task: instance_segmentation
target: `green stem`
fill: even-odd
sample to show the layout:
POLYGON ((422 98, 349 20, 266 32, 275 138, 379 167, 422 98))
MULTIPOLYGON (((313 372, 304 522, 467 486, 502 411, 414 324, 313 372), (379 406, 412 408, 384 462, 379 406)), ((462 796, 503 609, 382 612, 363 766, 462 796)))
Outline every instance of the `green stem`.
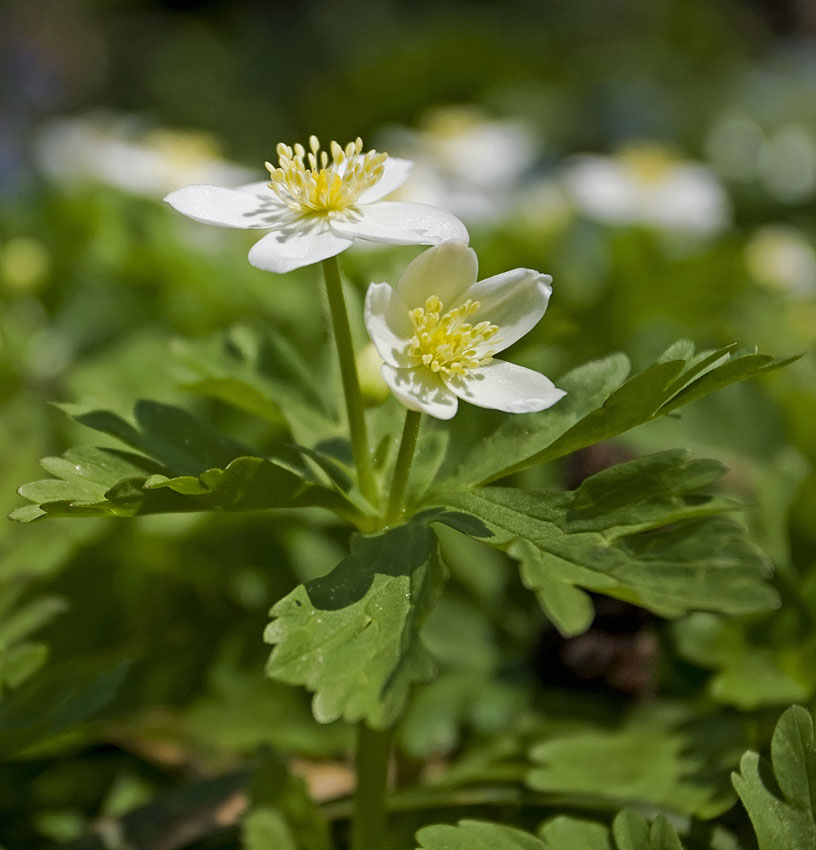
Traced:
POLYGON ((390 524, 399 519, 404 506, 403 501, 412 463, 414 457, 421 420, 421 412, 408 410, 406 416, 399 450, 392 479, 386 514, 386 525, 390 524))
POLYGON ((357 733, 356 767, 357 777, 357 787, 355 791, 351 838, 351 850, 383 850, 385 843, 385 834, 387 814, 387 775, 391 738, 390 730, 380 731, 370 729, 363 723, 359 723, 357 733))
POLYGON ((331 317, 343 385, 352 451, 357 472, 360 490, 364 497, 373 502, 376 497, 376 488, 372 470, 367 431, 353 344, 346 305, 344 297, 337 258, 331 257, 322 261, 331 317))

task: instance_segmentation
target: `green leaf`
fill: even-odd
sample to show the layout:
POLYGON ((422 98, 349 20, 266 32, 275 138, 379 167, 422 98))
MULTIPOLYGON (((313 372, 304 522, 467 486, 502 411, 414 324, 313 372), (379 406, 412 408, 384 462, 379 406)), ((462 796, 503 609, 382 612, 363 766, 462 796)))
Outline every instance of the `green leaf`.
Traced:
POLYGON ((437 755, 450 753, 459 743, 465 727, 480 735, 497 735, 514 725, 525 702, 524 693, 518 686, 506 683, 488 672, 465 670, 444 673, 435 681, 419 689, 400 723, 399 736, 401 748, 413 758, 424 759, 437 755))
POLYGON ((742 741, 727 726, 694 714, 683 706, 656 705, 637 709, 617 730, 583 729, 549 736, 531 748, 530 757, 537 765, 527 773, 527 784, 536 791, 571 795, 612 804, 652 805, 669 812, 693 815, 704 819, 713 817, 733 805, 733 796, 727 782, 728 768, 742 741), (718 750, 714 751, 708 737, 714 736, 718 750))
POLYGON ((611 830, 603 824, 566 816, 560 816, 549 821, 539 832, 548 850, 683 850, 683 846, 671 824, 661 815, 650 823, 638 812, 626 809, 617 815, 611 830))
POLYGON ((220 401, 237 409, 265 420, 275 425, 283 425, 286 421, 279 405, 255 387, 243 381, 228 377, 215 377, 204 379, 184 385, 184 389, 191 393, 220 401))
POLYGON ((642 606, 670 619, 694 610, 740 613, 765 610, 776 605, 776 595, 763 581, 771 569, 763 553, 747 540, 745 529, 732 520, 712 515, 738 507, 733 500, 699 493, 696 489, 713 481, 725 469, 714 461, 692 460, 688 452, 680 450, 661 453, 616 466, 589 478, 573 492, 526 491, 521 489, 492 487, 440 495, 445 505, 479 518, 493 534, 484 541, 520 560, 522 579, 537 595, 546 613, 564 634, 576 634, 587 627, 592 616, 588 600, 577 587, 602 593, 642 606))
POLYGON ((75 405, 61 405, 61 409, 83 425, 111 436, 153 458, 175 475, 196 475, 207 469, 224 466, 237 457, 253 454, 248 448, 182 408, 143 399, 135 404, 133 423, 110 411, 85 409, 75 405))
POLYGON ((114 665, 106 663, 70 663, 43 671, 14 692, 0 704, 0 755, 7 756, 53 736, 96 715, 113 699, 127 672, 130 662, 122 661, 114 665))
POLYGON ((626 810, 618 815, 613 823, 613 834, 619 850, 684 850, 675 831, 665 817, 659 816, 650 824, 637 812, 626 810))
MULTIPOLYGON (((161 466, 140 455, 99 448, 83 447, 68 450, 62 458, 45 458, 40 462, 44 469, 56 477, 24 485, 17 490, 23 497, 36 504, 67 501, 88 504, 104 501, 106 492, 123 479, 149 475, 161 470, 161 466)), ((11 517, 18 521, 28 521, 26 516, 15 512, 11 517)))
POLYGON ((537 454, 604 402, 625 379, 630 369, 629 361, 624 355, 618 354, 580 366, 561 378, 557 385, 568 393, 556 406, 541 413, 507 416, 495 432, 474 446, 450 477, 443 482, 443 486, 454 488, 487 482, 502 477, 513 463, 512 458, 528 458, 537 454))
POLYGON ((285 422, 296 442, 310 444, 337 433, 337 423, 326 413, 325 396, 325 381, 322 374, 315 372, 314 364, 307 364, 284 337, 269 333, 261 335, 245 327, 234 327, 221 339, 203 342, 175 341, 174 353, 189 371, 191 379, 184 387, 194 393, 217 399, 275 424, 285 422))
MULTIPOLYGON (((745 710, 754 710, 762 706, 781 705, 808 700, 816 689, 816 671, 812 662, 816 654, 816 634, 803 631, 803 624, 791 608, 786 608, 759 622, 746 622, 740 619, 722 618, 712 614, 698 613, 673 624, 672 633, 680 655, 687 660, 714 673, 708 682, 708 691, 716 701, 745 710)), ((812 580, 810 592, 798 600, 805 611, 816 601, 816 581, 812 580)))
POLYGON ((0 699, 6 689, 15 689, 44 665, 49 653, 48 646, 39 642, 31 642, 26 639, 67 609, 67 603, 61 597, 41 597, 19 606, 20 585, 10 584, 0 590, 0 699))
POLYGON ((816 844, 816 745, 813 720, 804 708, 793 706, 784 712, 777 725, 771 743, 771 764, 755 752, 749 751, 742 757, 739 773, 732 774, 732 781, 752 821, 760 850, 811 850, 816 844))
POLYGON ((44 665, 48 658, 49 647, 41 643, 27 642, 17 646, 0 651, 0 695, 7 689, 14 689, 18 687, 44 665))
POLYGON ((471 820, 462 820, 456 826, 448 825, 435 825, 421 828, 416 835, 419 844, 418 850, 547 850, 547 845, 533 835, 514 828, 498 824, 471 820))
POLYGON ((283 814, 272 806, 259 806, 251 810, 245 817, 242 824, 242 847, 246 850, 295 850, 301 850, 283 814))
POLYGON ((348 485, 347 476, 336 462, 311 449, 298 450, 317 460, 327 486, 319 484, 314 473, 303 464, 297 449, 289 451, 295 462, 252 456, 246 447, 180 408, 143 400, 136 404, 133 423, 110 411, 63 407, 78 421, 140 450, 145 455, 105 448, 81 448, 68 450, 63 458, 45 458, 41 465, 55 477, 21 486, 19 493, 36 505, 16 510, 10 517, 17 522, 29 522, 47 516, 131 516, 148 514, 210 510, 240 511, 287 507, 326 507, 354 524, 362 518, 359 509, 340 491, 348 485))
POLYGON ((416 522, 370 537, 353 537, 350 555, 328 575, 300 586, 272 608, 273 619, 266 631, 264 640, 275 645, 267 665, 267 674, 280 681, 302 685, 314 692, 313 713, 320 723, 342 718, 351 723, 364 719, 372 728, 385 729, 401 714, 412 682, 428 680, 434 673, 434 664, 419 640, 419 629, 445 578, 437 553, 438 545, 429 527, 416 522))
POLYGON ((448 481, 442 481, 441 487, 485 484, 526 468, 556 459, 579 449, 613 437, 725 386, 786 365, 798 357, 775 358, 750 351, 734 351, 734 345, 694 356, 692 343, 682 340, 673 345, 655 364, 623 383, 628 371, 628 361, 621 354, 572 370, 557 383, 569 394, 550 410, 513 417, 473 448, 448 481))
POLYGON ((327 824, 310 797, 304 781, 291 775, 284 760, 274 753, 268 753, 263 758, 255 771, 249 790, 252 806, 242 825, 243 848, 249 850, 329 850, 330 842, 327 824))
POLYGON ((27 522, 47 516, 131 516, 161 513, 204 511, 208 510, 243 511, 289 507, 325 507, 352 521, 357 517, 356 508, 336 490, 303 480, 288 467, 270 459, 255 457, 237 457, 224 468, 209 468, 199 474, 169 477, 164 469, 148 459, 136 455, 98 448, 72 449, 62 458, 48 458, 42 463, 50 472, 63 477, 34 482, 20 488, 20 494, 36 503, 37 511, 23 508, 12 513, 11 518, 19 522, 27 522))
POLYGON ((549 820, 538 832, 542 839, 547 850, 617 850, 613 843, 609 828, 603 824, 564 815, 549 820))
POLYGON ((0 624, 0 651, 10 647, 22 641, 32 633, 45 625, 68 607, 66 601, 59 597, 41 597, 17 608, 12 613, 4 612, 3 620, 0 624))

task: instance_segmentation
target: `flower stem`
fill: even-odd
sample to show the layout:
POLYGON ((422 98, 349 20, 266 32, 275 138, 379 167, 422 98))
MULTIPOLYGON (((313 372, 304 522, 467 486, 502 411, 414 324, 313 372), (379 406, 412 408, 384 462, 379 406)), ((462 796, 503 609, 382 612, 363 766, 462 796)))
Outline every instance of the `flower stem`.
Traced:
POLYGON ((352 451, 357 472, 360 491, 370 502, 376 499, 376 488, 372 470, 367 431, 353 344, 346 305, 343 293, 337 257, 332 257, 322 261, 331 317, 343 385, 352 451))
POLYGON ((359 723, 357 731, 356 768, 357 776, 357 786, 354 799, 354 811, 351 838, 351 850, 381 850, 385 845, 385 833, 387 814, 387 775, 391 738, 390 730, 380 731, 370 729, 365 723, 359 723))
POLYGON ((421 422, 421 412, 408 410, 406 416, 399 450, 392 479, 386 514, 386 525, 399 519, 403 509, 405 492, 414 455, 421 422))

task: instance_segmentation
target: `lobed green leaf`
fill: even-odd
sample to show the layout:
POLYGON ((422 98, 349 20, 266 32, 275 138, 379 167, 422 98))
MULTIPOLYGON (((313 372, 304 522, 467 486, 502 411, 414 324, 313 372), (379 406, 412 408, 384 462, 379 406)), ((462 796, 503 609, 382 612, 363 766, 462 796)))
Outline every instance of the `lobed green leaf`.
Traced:
POLYGON ((742 747, 742 741, 734 727, 713 718, 700 717, 682 705, 661 704, 638 708, 616 729, 588 729, 551 733, 533 746, 529 754, 535 766, 528 771, 526 782, 532 789, 546 793, 555 793, 613 806, 628 805, 657 808, 667 813, 691 815, 704 819, 712 818, 734 805, 733 793, 728 784, 728 770, 742 747))
POLYGON ((715 351, 694 354, 693 344, 682 339, 670 347, 656 363, 628 380, 629 361, 620 354, 587 364, 572 371, 556 383, 568 392, 565 398, 549 410, 509 418, 493 433, 473 447, 449 478, 439 484, 445 488, 486 484, 532 466, 551 461, 577 450, 620 434, 725 386, 786 365, 798 357, 775 358, 750 351, 735 351, 734 344, 715 351))
POLYGON ((573 492, 527 491, 514 488, 487 487, 441 494, 440 502, 480 519, 492 534, 484 541, 520 560, 522 581, 536 593, 547 615, 564 634, 577 634, 591 623, 592 607, 582 588, 614 596, 671 618, 696 610, 742 613, 765 610, 776 605, 776 595, 764 581, 771 569, 765 555, 748 540, 743 526, 718 514, 740 507, 731 499, 699 493, 698 488, 714 481, 725 469, 717 462, 692 460, 689 452, 678 450, 656 454, 610 468, 588 479, 573 492))
POLYGON ((275 645, 266 668, 268 675, 280 681, 304 686, 314 693, 313 712, 317 720, 326 723, 341 717, 351 723, 363 720, 373 728, 388 728, 402 712, 412 683, 429 679, 434 674, 434 663, 419 639, 419 629, 445 578, 435 537, 427 525, 414 522, 371 537, 353 537, 350 555, 326 576, 301 585, 274 606, 270 614, 275 618, 266 629, 265 640, 275 645))
POLYGON ((547 845, 534 836, 515 828, 493 823, 470 820, 462 820, 456 825, 432 825, 419 830, 416 835, 419 845, 418 850, 547 850, 547 845))
POLYGON ((793 706, 784 712, 777 725, 772 738, 770 763, 752 751, 745 753, 740 764, 740 771, 732 775, 733 784, 751 818, 757 837, 759 850, 811 850, 816 844, 816 743, 813 719, 803 707, 793 706))

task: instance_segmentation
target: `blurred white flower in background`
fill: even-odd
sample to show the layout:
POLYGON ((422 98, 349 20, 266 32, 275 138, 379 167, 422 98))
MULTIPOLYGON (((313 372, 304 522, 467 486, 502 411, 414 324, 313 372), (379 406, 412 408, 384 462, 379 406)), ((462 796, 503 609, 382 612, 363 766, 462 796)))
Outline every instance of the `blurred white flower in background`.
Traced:
POLYGON ((642 143, 629 146, 613 156, 579 155, 566 165, 562 176, 564 188, 579 212, 589 217, 611 225, 637 224, 661 231, 699 237, 714 236, 729 225, 731 213, 728 198, 720 182, 710 169, 701 164, 678 159, 669 149, 659 145, 642 143))
POLYGON ((501 219, 512 211, 518 190, 524 185, 522 179, 536 162, 539 151, 534 131, 521 119, 493 119, 474 106, 454 105, 431 110, 420 122, 419 129, 392 128, 383 133, 388 149, 413 161, 415 166, 408 180, 394 197, 402 200, 429 203, 449 210, 466 222, 476 224, 501 219))
POLYGON ((784 225, 773 225, 760 228, 752 237, 745 247, 745 260, 749 273, 761 284, 784 291, 793 297, 806 297, 816 295, 816 251, 811 243, 797 229, 784 225))
POLYGON ((765 130, 747 110, 731 108, 718 119, 707 136, 705 145, 707 153, 717 171, 725 178, 744 183, 755 182, 774 199, 783 203, 800 203, 812 197, 816 191, 816 134, 802 123, 791 121, 771 130, 765 130))
POLYGON ((182 183, 190 182, 245 183, 252 179, 253 173, 221 158, 217 141, 207 133, 166 129, 145 129, 143 122, 135 117, 100 113, 53 120, 43 126, 35 139, 34 152, 36 168, 51 181, 64 185, 92 182, 107 185, 128 193, 158 199, 182 183))

